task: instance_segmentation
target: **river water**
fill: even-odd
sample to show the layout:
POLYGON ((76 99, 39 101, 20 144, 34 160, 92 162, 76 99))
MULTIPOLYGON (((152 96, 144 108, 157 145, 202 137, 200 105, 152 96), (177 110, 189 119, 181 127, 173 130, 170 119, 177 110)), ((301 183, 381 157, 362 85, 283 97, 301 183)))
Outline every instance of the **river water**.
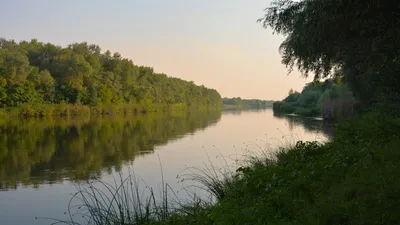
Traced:
POLYGON ((331 127, 324 125, 319 119, 307 119, 290 116, 277 116, 269 109, 264 110, 230 111, 203 113, 190 112, 169 114, 154 114, 131 117, 113 116, 90 118, 86 117, 65 119, 0 120, 0 225, 26 225, 49 224, 53 221, 40 218, 45 217, 61 219, 68 219, 65 214, 71 195, 77 191, 77 185, 89 179, 98 179, 104 182, 113 183, 115 178, 120 174, 124 176, 133 171, 136 177, 146 185, 155 189, 160 187, 162 179, 178 192, 182 187, 181 176, 189 167, 204 168, 209 164, 222 167, 240 160, 246 155, 263 152, 272 153, 280 146, 286 146, 294 143, 298 140, 309 140, 326 141, 332 133, 331 127))

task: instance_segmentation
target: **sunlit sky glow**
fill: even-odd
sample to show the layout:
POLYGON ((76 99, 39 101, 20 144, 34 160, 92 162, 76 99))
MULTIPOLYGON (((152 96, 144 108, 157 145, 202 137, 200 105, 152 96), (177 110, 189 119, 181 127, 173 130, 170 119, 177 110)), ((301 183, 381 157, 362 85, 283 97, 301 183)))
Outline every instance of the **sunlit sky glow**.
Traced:
POLYGON ((252 98, 278 100, 286 96, 290 88, 300 91, 306 82, 312 79, 304 80, 296 70, 287 77, 287 69, 282 65, 278 47, 284 37, 272 34, 271 30, 263 29, 257 19, 263 16, 263 9, 270 5, 271 0, 205 0, 199 1, 177 0, 121 0, 117 1, 103 0, 73 0, 65 1, 43 0, 0 0, 0 36, 18 41, 36 38, 40 41, 65 46, 71 43, 84 41, 99 45, 102 49, 120 53, 123 57, 132 59, 135 64, 153 67, 156 72, 162 72, 170 76, 177 77, 216 89, 225 97, 239 96, 243 98, 252 98))

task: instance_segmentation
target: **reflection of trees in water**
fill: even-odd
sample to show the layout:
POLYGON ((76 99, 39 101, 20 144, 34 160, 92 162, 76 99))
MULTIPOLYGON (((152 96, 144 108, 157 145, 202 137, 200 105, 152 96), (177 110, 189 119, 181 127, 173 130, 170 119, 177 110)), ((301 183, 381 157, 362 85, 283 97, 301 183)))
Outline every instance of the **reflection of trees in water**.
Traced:
POLYGON ((326 123, 321 120, 313 118, 309 118, 298 116, 294 116, 282 114, 279 114, 274 112, 274 117, 280 119, 284 119, 287 123, 290 131, 293 131, 293 129, 299 126, 303 127, 306 131, 313 132, 321 132, 325 135, 330 138, 333 137, 335 129, 333 124, 326 123))
POLYGON ((8 120, 0 121, 0 189, 15 188, 20 184, 35 185, 58 182, 64 179, 85 179, 91 176, 99 176, 103 170, 111 172, 113 167, 118 171, 125 162, 133 160, 137 155, 150 153, 154 151, 154 147, 166 144, 171 140, 177 139, 188 133, 191 133, 217 123, 221 116, 221 112, 197 113, 188 113, 175 114, 149 114, 144 116, 130 117, 105 117, 91 118, 53 119, 8 120))
POLYGON ((243 111, 244 112, 256 112, 260 113, 264 112, 269 109, 257 109, 253 108, 247 109, 240 109, 232 108, 230 109, 224 109, 222 113, 226 115, 241 115, 243 111))

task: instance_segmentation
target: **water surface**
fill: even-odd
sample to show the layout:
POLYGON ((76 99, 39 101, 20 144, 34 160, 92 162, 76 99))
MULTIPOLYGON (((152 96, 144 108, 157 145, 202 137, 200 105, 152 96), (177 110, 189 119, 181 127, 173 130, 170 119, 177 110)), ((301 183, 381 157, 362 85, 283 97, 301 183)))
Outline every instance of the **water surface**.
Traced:
POLYGON ((250 110, 246 111, 235 111, 200 113, 191 112, 168 114, 155 114, 132 117, 110 117, 30 120, 0 120, 0 224, 21 225, 50 224, 45 220, 35 220, 35 217, 48 217, 66 219, 63 213, 67 210, 67 204, 76 189, 75 184, 94 177, 110 183, 118 173, 127 174, 128 170, 132 171, 149 186, 156 188, 160 186, 161 181, 160 164, 162 165, 163 179, 177 190, 181 187, 178 176, 187 167, 204 167, 205 163, 224 164, 221 155, 230 159, 238 158, 258 148, 273 152, 279 146, 293 143, 297 140, 314 140, 325 141, 333 131, 319 120, 296 117, 274 115, 272 110, 250 110))

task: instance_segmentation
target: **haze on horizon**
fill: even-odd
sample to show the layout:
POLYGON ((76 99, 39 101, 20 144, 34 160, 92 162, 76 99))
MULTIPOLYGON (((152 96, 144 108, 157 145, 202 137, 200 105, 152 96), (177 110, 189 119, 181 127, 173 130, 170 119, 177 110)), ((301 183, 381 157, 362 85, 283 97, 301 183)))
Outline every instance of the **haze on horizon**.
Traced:
POLYGON ((270 5, 271 0, 218 0, 191 1, 181 0, 124 0, 118 1, 96 0, 78 1, 80 0, 60 1, 43 0, 39 1, 23 0, 1 1, 0 16, 1 36, 7 39, 13 39, 17 41, 35 39, 63 46, 76 42, 86 42, 99 45, 103 51, 119 52, 124 58, 130 58, 135 64, 153 67, 156 72, 162 72, 171 76, 193 81, 197 84, 216 89, 224 97, 235 97, 279 100, 285 97, 291 88, 300 91, 306 82, 312 81, 300 77, 300 72, 294 71, 287 77, 288 70, 282 65, 278 48, 284 37, 272 34, 272 31, 263 29, 261 24, 255 21, 263 16, 263 9, 270 5))

